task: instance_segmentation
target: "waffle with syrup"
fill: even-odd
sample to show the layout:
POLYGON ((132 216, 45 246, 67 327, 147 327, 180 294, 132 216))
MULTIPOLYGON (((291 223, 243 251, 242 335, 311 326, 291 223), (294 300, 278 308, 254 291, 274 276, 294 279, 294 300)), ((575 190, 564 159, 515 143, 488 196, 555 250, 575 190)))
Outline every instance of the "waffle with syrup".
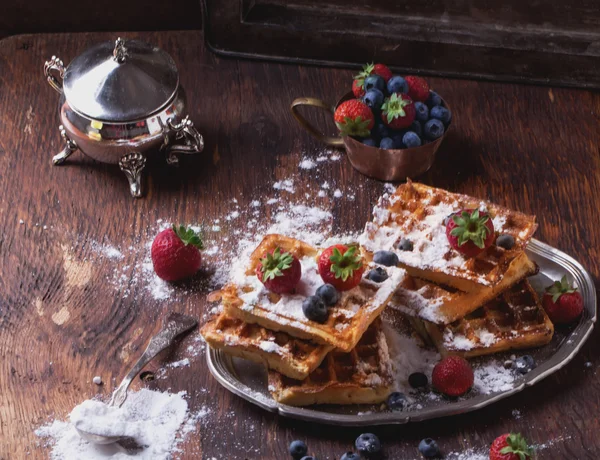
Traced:
POLYGON ((275 332, 267 329, 257 324, 248 324, 223 312, 202 326, 201 333, 211 348, 222 350, 228 354, 263 364, 268 368, 294 379, 302 380, 318 367, 326 356, 333 348, 332 346, 316 344, 312 342, 292 337, 283 332, 275 332))
POLYGON ((336 350, 330 352, 318 368, 302 381, 291 379, 277 372, 270 371, 268 378, 269 390, 274 399, 279 403, 296 406, 305 406, 315 404, 373 404, 383 402, 389 395, 392 390, 393 380, 391 363, 387 344, 379 317, 371 325, 361 338, 356 347, 347 353, 336 350))
POLYGON ((384 194, 374 208, 372 221, 367 224, 359 242, 369 251, 390 250, 397 254, 401 265, 410 275, 467 292, 478 292, 485 288, 493 290, 485 292, 488 300, 514 284, 532 271, 532 263, 524 253, 524 249, 537 227, 534 217, 499 206, 486 201, 409 181, 400 185, 392 195, 384 194), (492 220, 496 234, 511 234, 515 239, 514 248, 507 250, 494 244, 476 257, 467 259, 451 247, 446 236, 445 221, 451 215, 464 209, 477 209, 488 212, 492 220), (399 241, 404 238, 413 242, 413 251, 404 251, 398 248, 399 241))
POLYGON ((318 249, 299 240, 281 235, 273 234, 266 236, 251 255, 249 264, 241 275, 236 277, 212 298, 220 297, 226 313, 247 323, 255 323, 269 330, 285 332, 292 336, 322 344, 331 345, 346 353, 353 349, 369 326, 381 313, 406 274, 404 269, 396 267, 384 267, 389 277, 379 284, 369 280, 366 277, 368 270, 378 265, 371 263, 366 268, 360 283, 355 288, 341 293, 340 300, 334 305, 329 307, 329 316, 324 325, 307 319, 302 310, 302 303, 307 297, 315 294, 317 288, 323 284, 317 266, 318 249), (276 294, 266 289, 254 273, 263 255, 277 248, 289 252, 299 259, 302 269, 302 276, 294 294, 276 294))
POLYGON ((542 346, 550 342, 554 332, 554 327, 541 305, 537 294, 527 280, 523 280, 480 308, 464 317, 444 326, 421 320, 414 316, 408 318, 417 331, 432 342, 443 356, 451 354, 469 358, 517 349, 524 349, 542 346))

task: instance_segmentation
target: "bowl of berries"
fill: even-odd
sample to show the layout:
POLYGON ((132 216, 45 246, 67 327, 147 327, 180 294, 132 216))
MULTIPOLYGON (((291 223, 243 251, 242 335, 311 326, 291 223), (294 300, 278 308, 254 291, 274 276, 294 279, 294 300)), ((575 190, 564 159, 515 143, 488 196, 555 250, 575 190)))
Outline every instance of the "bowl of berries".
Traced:
POLYGON ((451 126, 452 113, 445 101, 435 91, 431 90, 426 80, 417 76, 395 76, 388 67, 382 64, 367 64, 359 74, 354 77, 352 91, 346 94, 333 106, 319 99, 306 97, 294 99, 291 106, 292 113, 301 126, 321 142, 334 147, 344 147, 352 166, 365 175, 384 181, 402 180, 408 177, 415 177, 426 172, 432 166, 436 152, 451 126), (332 113, 340 135, 333 137, 324 135, 321 130, 311 124, 299 111, 299 107, 307 105, 327 110, 332 113))

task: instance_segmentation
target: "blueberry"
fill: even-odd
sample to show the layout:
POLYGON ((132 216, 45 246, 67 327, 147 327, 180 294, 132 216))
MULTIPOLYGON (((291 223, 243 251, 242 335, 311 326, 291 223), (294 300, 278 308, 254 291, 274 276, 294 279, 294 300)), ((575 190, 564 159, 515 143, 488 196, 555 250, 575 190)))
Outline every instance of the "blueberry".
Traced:
POLYGON ((435 106, 431 109, 430 113, 430 117, 433 119, 437 119, 441 121, 446 125, 450 122, 451 118, 451 112, 447 109, 441 106, 435 106))
POLYGON ((512 235, 508 234, 503 234, 498 237, 496 241, 496 245, 503 248, 507 250, 509 250, 513 248, 515 244, 515 239, 512 235))
POLYGON ((530 355, 524 355, 516 359, 514 368, 521 374, 526 374, 535 368, 536 364, 534 358, 530 355))
POLYGON ((320 323, 325 323, 329 315, 328 309, 323 301, 319 296, 314 295, 306 298, 303 302, 302 307, 304 315, 310 320, 320 323))
POLYGON ((390 137, 390 133, 389 129, 386 125, 381 122, 377 123, 376 123, 372 130, 372 134, 374 138, 381 139, 386 137, 390 137))
POLYGON ((374 262, 385 266, 396 266, 399 262, 398 256, 392 251, 381 250, 374 253, 373 260, 374 262))
POLYGON ((352 452, 346 452, 345 455, 344 453, 340 459, 341 460, 360 460, 360 458, 359 454, 352 452))
POLYGON ((403 393, 399 392, 394 392, 389 395, 387 402, 388 407, 393 410, 402 410, 406 407, 407 403, 407 398, 403 393))
POLYGON ((373 88, 366 92, 366 93, 363 97, 363 102, 374 111, 378 112, 379 111, 384 100, 384 96, 383 92, 376 88, 373 88))
POLYGON ((408 84, 405 79, 399 76, 393 76, 388 80, 387 85, 387 90, 389 94, 398 93, 408 93, 408 84))
POLYGON ((422 125, 419 121, 415 120, 411 125, 411 126, 409 129, 414 132, 421 137, 422 135, 422 125))
POLYGON ((376 147, 377 145, 376 141, 374 139, 370 138, 365 138, 367 139, 363 139, 362 142, 364 145, 373 146, 371 147, 376 147))
POLYGON ((306 456, 307 452, 308 451, 307 446, 304 442, 299 440, 295 440, 290 443, 289 447, 289 451, 290 455, 295 459, 293 460, 297 460, 305 456, 306 456))
POLYGON ((338 302, 340 298, 340 294, 334 286, 330 284, 325 284, 321 286, 316 290, 316 295, 322 299, 326 306, 330 306, 334 305, 338 302))
POLYGON ((370 75, 364 79, 364 87, 365 93, 372 89, 377 89, 382 92, 385 91, 386 85, 385 80, 381 76, 377 75, 370 75))
POLYGON ((315 457, 313 456, 305 456, 300 459, 301 460, 319 460, 315 457))
POLYGON ((419 372, 416 372, 409 375, 408 381, 411 387, 415 388, 419 388, 427 386, 428 382, 428 380, 427 376, 423 373, 419 372))
POLYGON ((426 122, 424 126, 424 136, 432 140, 434 140, 440 137, 444 134, 444 125, 440 120, 433 118, 426 122))
POLYGON ((376 268, 370 270, 367 275, 366 278, 377 283, 380 283, 385 281, 388 277, 386 270, 380 267, 376 267, 376 268))
POLYGON ((425 122, 429 119, 429 108, 422 102, 415 102, 414 105, 416 113, 416 118, 418 121, 425 122))
POLYGON ((394 142, 391 138, 387 137, 383 138, 382 138, 380 142, 379 147, 383 149, 395 149, 394 142))
POLYGON ((403 132, 401 133, 396 133, 391 136, 394 146, 395 149, 401 149, 405 148, 404 143, 403 145, 402 139, 404 134, 403 132))
POLYGON ((413 244, 411 240, 404 238, 402 238, 399 243, 398 242, 397 248, 402 250, 405 251, 412 251, 413 249, 413 244))
POLYGON ((426 458, 432 458, 436 457, 440 455, 440 451, 438 445, 436 441, 430 438, 426 438, 421 440, 419 444, 418 448, 421 454, 426 458))
POLYGON ((411 131, 407 131, 404 135, 402 141, 404 145, 408 148, 410 148, 417 147, 421 145, 421 140, 419 136, 415 132, 411 131))
POLYGON ((434 107, 435 106, 441 106, 442 104, 442 100, 440 96, 435 92, 431 90, 428 98, 426 102, 426 104, 430 109, 434 107))
POLYGON ((381 450, 381 445, 380 441, 377 436, 371 433, 363 433, 356 439, 355 444, 356 449, 361 453, 366 455, 379 453, 381 450))

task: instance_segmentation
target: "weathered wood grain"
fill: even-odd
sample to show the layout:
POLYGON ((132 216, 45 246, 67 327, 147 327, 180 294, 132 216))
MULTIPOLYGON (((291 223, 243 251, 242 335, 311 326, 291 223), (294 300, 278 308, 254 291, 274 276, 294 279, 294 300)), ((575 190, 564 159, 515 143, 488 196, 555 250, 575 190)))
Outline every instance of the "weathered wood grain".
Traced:
MULTIPOLYGON (((199 32, 125 33, 158 44, 176 59, 188 95, 190 115, 207 139, 206 156, 186 159, 177 173, 153 164, 146 199, 133 201, 119 169, 77 156, 65 168, 50 167, 50 156, 59 149, 57 96, 42 79, 42 62, 56 52, 67 62, 92 43, 114 37, 107 33, 16 36, 0 41, 0 459, 45 458, 48 451, 40 447, 33 430, 51 416, 64 418, 74 405, 98 392, 90 378, 100 373, 106 383, 118 378, 137 356, 168 310, 202 316, 207 308, 202 282, 191 285, 174 300, 159 302, 132 281, 133 293, 116 292, 110 281, 114 267, 108 259, 99 257, 88 242, 116 242, 123 247, 137 245, 140 252, 127 252, 122 265, 141 264, 158 218, 176 222, 210 221, 223 215, 234 196, 244 208, 253 195, 270 193, 270 184, 295 172, 303 150, 310 152, 320 147, 296 125, 287 108, 296 96, 316 96, 333 102, 346 90, 352 71, 223 59, 206 52, 199 32)), ((586 266, 600 288, 600 149, 600 95, 592 92, 431 78, 431 82, 454 109, 454 132, 443 144, 433 167, 420 181, 483 197, 539 216, 538 238, 571 254, 586 266)), ((485 446, 503 431, 520 431, 537 444, 563 435, 567 440, 540 452, 539 458, 598 458, 600 387, 598 377, 600 334, 594 333, 579 355, 567 367, 529 390, 475 413, 415 425, 372 429, 382 438, 389 459, 418 458, 417 441, 426 436, 436 437, 446 451, 457 451, 466 446, 485 446), (517 420, 511 414, 516 407, 524 416, 517 420)), ((181 458, 285 459, 287 445, 293 438, 305 439, 318 458, 337 458, 350 447, 361 430, 326 427, 275 417, 226 392, 211 378, 201 355, 189 366, 147 385, 152 388, 188 391, 193 410, 210 403, 215 408, 186 442, 181 458)), ((335 230, 361 230, 383 186, 360 175, 343 159, 320 170, 320 178, 357 187, 356 202, 340 201, 333 208, 335 230)), ((310 175, 303 175, 296 183, 297 193, 309 192, 318 186, 310 175)), ((310 113, 310 120, 326 124, 326 115, 310 113)), ((219 237, 235 240, 225 227, 219 237)), ((194 337, 185 338, 181 350, 191 343, 194 337)), ((109 383, 98 391, 110 392, 109 383)))

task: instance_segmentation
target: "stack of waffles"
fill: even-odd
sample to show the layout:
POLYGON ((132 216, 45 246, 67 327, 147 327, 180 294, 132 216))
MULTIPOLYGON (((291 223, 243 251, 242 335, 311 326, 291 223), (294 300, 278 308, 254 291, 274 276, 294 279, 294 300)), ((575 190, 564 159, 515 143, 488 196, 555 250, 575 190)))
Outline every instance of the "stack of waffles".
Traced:
POLYGON ((360 240, 362 247, 372 254, 380 250, 393 251, 398 257, 400 267, 405 269, 409 276, 405 277, 389 306, 402 312, 417 332, 428 342, 436 346, 442 355, 455 354, 467 358, 516 349, 530 348, 547 344, 552 338, 554 329, 527 277, 537 272, 537 266, 526 256, 525 249, 537 226, 535 218, 485 201, 408 181, 402 185, 391 195, 385 194, 374 209, 372 221, 367 224, 360 240), (492 220, 496 235, 511 235, 515 243, 510 250, 494 244, 474 258, 466 258, 452 248, 446 235, 446 223, 449 216, 466 209, 478 209, 488 214, 492 220), (403 240, 408 240, 410 244, 399 244, 403 240))
POLYGON ((376 403, 384 401, 391 391, 393 382, 389 352, 379 316, 406 278, 406 271, 399 267, 382 267, 370 260, 359 284, 350 290, 342 292, 338 302, 329 308, 329 316, 323 324, 310 320, 304 315, 302 304, 307 297, 314 295, 318 287, 324 283, 318 272, 317 261, 321 250, 296 239, 274 234, 267 235, 253 253, 246 268, 220 291, 212 294, 211 300, 220 300, 223 306, 221 313, 202 327, 202 334, 211 347, 239 357, 263 363, 269 371, 269 390, 276 401, 290 405, 376 403), (277 249, 290 253, 300 261, 302 274, 294 294, 277 294, 268 290, 255 275, 262 256, 277 249), (379 283, 369 280, 365 275, 376 266, 386 270, 388 278, 379 283))

